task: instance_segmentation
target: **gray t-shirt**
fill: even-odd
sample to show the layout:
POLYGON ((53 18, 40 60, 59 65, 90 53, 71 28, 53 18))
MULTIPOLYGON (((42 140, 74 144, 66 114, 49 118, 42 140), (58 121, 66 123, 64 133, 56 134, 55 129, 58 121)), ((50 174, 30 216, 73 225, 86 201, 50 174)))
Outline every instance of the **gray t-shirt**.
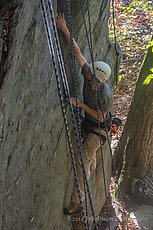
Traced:
MULTIPOLYGON (((112 93, 109 85, 105 82, 104 82, 102 86, 98 92, 99 95, 97 100, 97 95, 96 91, 93 91, 91 87, 90 81, 88 79, 88 74, 90 70, 90 67, 88 63, 85 63, 82 68, 81 74, 82 73, 84 77, 84 82, 83 95, 84 103, 93 109, 97 110, 97 102, 98 104, 98 110, 100 110, 107 113, 111 110, 112 102, 112 93)), ((95 119, 87 113, 85 113, 85 116, 86 120, 96 123, 97 123, 97 120, 95 119)))

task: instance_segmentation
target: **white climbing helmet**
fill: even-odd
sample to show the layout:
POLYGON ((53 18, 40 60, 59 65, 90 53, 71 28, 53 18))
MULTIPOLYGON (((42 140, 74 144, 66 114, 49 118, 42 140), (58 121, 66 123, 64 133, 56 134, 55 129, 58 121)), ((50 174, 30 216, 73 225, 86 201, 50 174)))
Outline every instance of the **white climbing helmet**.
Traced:
MULTIPOLYGON (((98 78, 99 81, 103 82, 109 78, 111 74, 111 70, 110 66, 106 63, 101 61, 96 61, 95 60, 94 65, 95 70, 96 78, 98 78)), ((93 74, 93 67, 91 63, 90 67, 93 74)))

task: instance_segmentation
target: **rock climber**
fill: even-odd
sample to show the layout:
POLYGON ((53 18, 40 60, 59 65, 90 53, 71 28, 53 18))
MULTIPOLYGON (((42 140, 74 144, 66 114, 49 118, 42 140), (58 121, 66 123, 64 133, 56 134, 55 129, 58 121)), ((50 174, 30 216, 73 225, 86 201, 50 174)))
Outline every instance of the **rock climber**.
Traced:
MULTIPOLYGON (((90 175, 92 171, 96 169, 96 153, 100 146, 100 139, 102 137, 103 147, 106 142, 106 124, 110 119, 110 111, 112 103, 112 93, 110 87, 106 81, 111 75, 111 68, 107 63, 100 61, 94 61, 95 74, 95 78, 94 76, 92 64, 90 66, 82 54, 75 40, 73 39, 74 46, 75 56, 82 70, 81 72, 84 77, 83 102, 79 100, 78 101, 75 97, 71 97, 72 103, 75 106, 77 106, 85 112, 85 130, 87 135, 83 143, 83 156, 87 178, 89 180, 90 175), (100 100, 97 101, 97 93, 101 94, 100 95, 100 100), (100 129, 98 127, 97 123, 99 123, 100 129)), ((69 215, 75 213, 80 212, 80 206, 77 189, 75 183, 74 184, 70 202, 68 206, 64 210, 64 214, 69 215)), ((66 39, 70 45, 70 33, 65 21, 64 13, 59 13, 57 17, 57 25, 58 29, 62 32, 66 39)), ((79 154, 76 156, 76 160, 77 170, 82 200, 83 202, 85 198, 83 180, 82 170, 82 166, 79 154)))

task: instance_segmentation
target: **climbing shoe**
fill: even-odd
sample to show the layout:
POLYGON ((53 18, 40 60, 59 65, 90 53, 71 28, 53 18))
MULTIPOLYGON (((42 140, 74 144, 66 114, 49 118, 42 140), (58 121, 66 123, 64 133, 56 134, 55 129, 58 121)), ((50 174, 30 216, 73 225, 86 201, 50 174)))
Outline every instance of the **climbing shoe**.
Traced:
POLYGON ((63 213, 66 215, 72 215, 70 214, 80 213, 81 212, 81 208, 79 203, 73 202, 71 201, 69 205, 65 208, 63 209, 63 213))

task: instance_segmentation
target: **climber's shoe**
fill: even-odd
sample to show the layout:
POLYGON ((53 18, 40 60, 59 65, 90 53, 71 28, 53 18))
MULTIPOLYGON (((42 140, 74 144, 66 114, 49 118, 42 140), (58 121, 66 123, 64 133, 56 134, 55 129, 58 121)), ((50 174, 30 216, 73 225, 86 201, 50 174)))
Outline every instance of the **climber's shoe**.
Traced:
POLYGON ((70 214, 80 213, 81 212, 81 208, 79 203, 73 202, 71 201, 69 205, 65 208, 63 209, 63 213, 66 215, 72 215, 70 214))

